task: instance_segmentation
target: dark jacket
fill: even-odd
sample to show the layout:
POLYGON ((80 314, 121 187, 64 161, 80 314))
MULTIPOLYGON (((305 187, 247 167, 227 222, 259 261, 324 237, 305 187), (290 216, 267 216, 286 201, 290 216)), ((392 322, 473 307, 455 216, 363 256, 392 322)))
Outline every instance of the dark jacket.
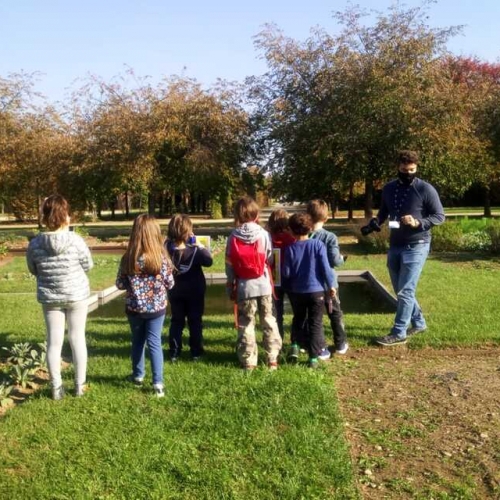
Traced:
POLYGON ((437 192, 432 185, 416 177, 408 187, 396 179, 386 184, 383 188, 381 206, 377 216, 380 225, 387 219, 398 221, 405 215, 411 215, 420 222, 419 227, 415 228, 401 224, 398 229, 391 229, 390 246, 400 246, 422 242, 430 242, 431 238, 430 230, 433 226, 442 224, 445 219, 444 210, 437 192))
POLYGON ((206 282, 202 267, 210 267, 213 262, 212 257, 207 249, 197 246, 188 245, 181 250, 170 243, 166 245, 169 252, 174 266, 175 287, 170 290, 168 295, 170 300, 181 299, 187 299, 191 297, 198 297, 205 294, 206 287, 206 282))

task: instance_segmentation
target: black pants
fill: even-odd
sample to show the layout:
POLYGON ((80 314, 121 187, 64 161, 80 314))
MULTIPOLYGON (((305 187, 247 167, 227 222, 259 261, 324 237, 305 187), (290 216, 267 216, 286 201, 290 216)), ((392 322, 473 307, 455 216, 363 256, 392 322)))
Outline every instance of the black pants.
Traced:
POLYGON ((325 305, 324 296, 324 292, 307 293, 299 294, 290 292, 289 296, 293 311, 292 332, 292 343, 301 343, 301 335, 306 335, 306 342, 310 357, 317 357, 324 347, 325 343, 323 324, 323 313, 325 305), (303 328, 306 322, 308 328, 303 328))
POLYGON ((325 301, 326 311, 329 318, 332 330, 335 349, 342 349, 346 341, 346 334, 343 319, 343 313, 341 307, 337 288, 337 296, 331 300, 331 306, 330 308, 325 294, 325 301))
POLYGON ((196 296, 191 298, 175 298, 170 300, 171 312, 171 322, 169 332, 169 345, 170 355, 176 357, 179 355, 182 349, 182 335, 186 318, 189 330, 189 344, 192 357, 202 356, 203 352, 202 318, 204 311, 204 296, 196 296))
POLYGON ((275 292, 274 305, 276 318, 280 335, 283 340, 284 338, 284 328, 283 324, 284 320, 283 321, 284 313, 284 302, 285 292, 282 287, 275 287, 274 292, 275 292))

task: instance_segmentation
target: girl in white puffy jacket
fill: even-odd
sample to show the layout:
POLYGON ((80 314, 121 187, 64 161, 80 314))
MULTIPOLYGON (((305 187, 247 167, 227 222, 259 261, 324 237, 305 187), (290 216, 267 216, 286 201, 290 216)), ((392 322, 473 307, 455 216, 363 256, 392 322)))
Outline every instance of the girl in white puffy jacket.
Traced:
POLYGON ((89 282, 86 273, 94 266, 88 247, 80 236, 69 231, 69 203, 61 196, 56 194, 46 198, 42 208, 43 221, 49 231, 40 234, 30 242, 27 252, 27 262, 29 270, 37 279, 37 299, 42 305, 47 331, 47 361, 52 387, 52 397, 56 400, 62 399, 64 392, 61 375, 61 356, 66 322, 68 326, 68 336, 72 352, 75 376, 75 396, 82 396, 85 390, 87 358, 87 351, 85 337, 85 330, 88 307, 87 300, 90 294, 89 282))

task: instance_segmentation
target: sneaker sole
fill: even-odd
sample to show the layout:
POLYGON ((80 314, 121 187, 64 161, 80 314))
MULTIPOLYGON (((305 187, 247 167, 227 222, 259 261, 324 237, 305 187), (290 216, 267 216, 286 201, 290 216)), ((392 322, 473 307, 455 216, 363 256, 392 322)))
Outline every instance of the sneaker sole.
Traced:
POLYGON ((412 336, 419 335, 423 333, 428 329, 425 328, 423 329, 419 329, 415 331, 411 331, 411 329, 407 331, 407 337, 412 336))
POLYGON ((375 341, 377 345, 380 345, 386 347, 390 347, 399 345, 403 345, 407 343, 407 339, 403 339, 405 340, 399 340, 395 342, 386 343, 382 341, 375 341))

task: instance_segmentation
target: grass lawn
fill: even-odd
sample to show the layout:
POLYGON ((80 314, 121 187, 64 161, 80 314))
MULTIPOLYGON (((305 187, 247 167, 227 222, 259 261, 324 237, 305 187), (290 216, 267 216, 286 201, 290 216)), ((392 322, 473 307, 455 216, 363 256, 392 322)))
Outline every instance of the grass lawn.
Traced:
MULTIPOLYGON (((15 256, 12 261, 0 268, 0 293, 36 293, 36 278, 30 274, 27 268, 25 257, 15 256)), ((101 290, 113 284, 116 276, 120 260, 122 254, 103 254, 99 255, 93 255, 94 267, 89 273, 90 286, 92 291, 96 291, 101 290)))
MULTIPOLYGON (((102 308, 89 317, 87 332, 89 351, 88 377, 92 389, 81 400, 69 396, 60 402, 50 401, 48 387, 0 419, 0 498, 20 499, 29 498, 167 498, 198 499, 280 498, 287 499, 359 498, 354 479, 336 396, 336 381, 332 375, 341 360, 333 360, 333 367, 311 372, 303 366, 282 365, 276 373, 261 367, 248 377, 237 368, 234 346, 235 335, 231 315, 207 315, 205 332, 208 355, 204 361, 196 364, 186 358, 175 365, 165 364, 166 398, 155 401, 148 385, 141 391, 123 380, 130 371, 129 350, 129 330, 124 316, 109 317, 102 308)), ((420 282, 418 295, 429 325, 429 332, 410 341, 410 348, 500 344, 500 320, 499 303, 500 261, 467 255, 436 255, 427 262, 420 282)), ((42 315, 34 296, 1 295, 0 345, 23 341, 42 341, 44 336, 42 315)), ((393 314, 350 314, 345 319, 351 346, 369 348, 373 337, 389 332, 393 314)), ((344 269, 369 269, 388 286, 389 282, 383 255, 357 255, 352 253, 344 269)), ((91 275, 92 287, 113 284, 119 256, 106 256, 91 275)), ((0 292, 35 290, 32 282, 15 279, 1 279, 0 292)), ((0 269, 0 275, 24 272, 18 259, 0 269)), ((69 369, 64 375, 68 389, 72 388, 72 373, 69 369)), ((221 272, 222 260, 212 270, 221 272)))

